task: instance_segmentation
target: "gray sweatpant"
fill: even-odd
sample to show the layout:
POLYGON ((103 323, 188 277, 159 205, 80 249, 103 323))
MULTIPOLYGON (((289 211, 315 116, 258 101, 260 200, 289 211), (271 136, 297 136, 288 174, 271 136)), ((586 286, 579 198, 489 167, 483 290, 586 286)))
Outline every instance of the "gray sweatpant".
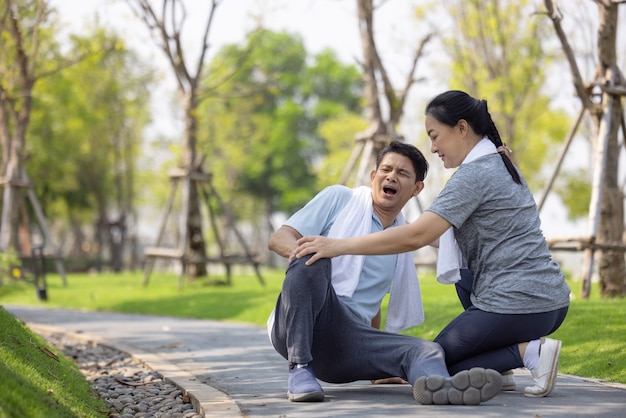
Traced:
POLYGON ((328 383, 343 383, 400 376, 412 384, 421 376, 434 375, 449 376, 444 360, 444 352, 439 344, 414 337, 380 331, 362 322, 337 296, 331 284, 331 259, 322 259, 309 266, 305 265, 306 258, 293 260, 288 266, 281 293, 278 298, 275 311, 275 320, 271 335, 273 345, 277 352, 291 363, 310 363, 317 378, 328 383))

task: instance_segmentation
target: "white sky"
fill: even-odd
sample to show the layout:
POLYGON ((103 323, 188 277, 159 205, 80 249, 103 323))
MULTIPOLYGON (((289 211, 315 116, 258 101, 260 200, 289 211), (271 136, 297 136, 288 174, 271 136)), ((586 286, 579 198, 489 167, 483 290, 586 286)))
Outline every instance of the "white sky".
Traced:
MULTIPOLYGON (((209 55, 214 54, 222 45, 242 42, 247 32, 254 28, 257 16, 262 16, 263 26, 275 30, 284 30, 301 35, 308 51, 314 53, 326 48, 332 48, 343 62, 353 63, 355 56, 360 56, 361 49, 355 9, 356 0, 223 0, 217 10, 209 37, 210 44, 209 55)), ((106 26, 115 28, 142 52, 149 54, 158 53, 143 24, 132 13, 124 0, 51 0, 51 4, 58 9, 61 21, 69 25, 68 29, 79 31, 92 23, 95 13, 106 26)), ((417 44, 419 37, 413 15, 417 0, 387 0, 376 12, 374 19, 377 39, 382 47, 380 52, 386 57, 410 59, 411 43, 417 44)), ((185 3, 188 7, 188 30, 183 33, 183 40, 191 51, 199 50, 198 44, 208 11, 208 0, 190 0, 185 3)))

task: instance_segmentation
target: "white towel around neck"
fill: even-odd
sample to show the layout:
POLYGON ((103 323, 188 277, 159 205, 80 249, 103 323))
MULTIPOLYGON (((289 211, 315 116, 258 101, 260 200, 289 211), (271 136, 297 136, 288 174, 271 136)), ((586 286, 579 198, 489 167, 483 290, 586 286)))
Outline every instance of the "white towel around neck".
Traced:
MULTIPOLYGON (((389 332, 398 332, 413 326, 421 324, 424 320, 424 315, 419 284, 411 252, 398 254, 388 308, 385 330, 389 332)), ((371 230, 371 221, 373 214, 371 188, 364 186, 353 189, 353 195, 350 201, 338 215, 328 234, 332 238, 343 238, 370 234, 371 230)), ((335 291, 338 295, 351 297, 356 289, 362 269, 365 257, 361 255, 345 255, 332 259, 332 281, 335 291)), ((397 225, 405 224, 404 218, 400 212, 396 218, 397 225)))
MULTIPOLYGON (((461 279, 460 272, 460 268, 467 268, 466 264, 454 235, 453 227, 449 227, 439 239, 439 246, 436 275, 439 282, 445 284, 453 284, 457 282, 461 279)), ((487 138, 483 138, 472 148, 461 164, 465 164, 487 155, 497 153, 497 150, 492 141, 487 138)))

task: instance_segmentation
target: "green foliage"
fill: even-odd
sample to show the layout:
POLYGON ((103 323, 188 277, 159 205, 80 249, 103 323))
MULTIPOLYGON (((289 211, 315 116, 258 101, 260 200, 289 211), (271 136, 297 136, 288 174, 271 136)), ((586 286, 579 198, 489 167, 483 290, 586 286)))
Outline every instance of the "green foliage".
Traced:
POLYGON ((557 154, 550 151, 564 140, 571 121, 564 111, 552 110, 550 98, 545 94, 546 70, 551 62, 544 45, 549 38, 549 28, 534 16, 535 5, 531 1, 489 0, 472 0, 468 1, 449 1, 449 12, 457 29, 454 34, 445 38, 445 43, 452 59, 450 87, 464 90, 476 97, 487 99, 490 112, 504 142, 514 150, 513 159, 520 168, 532 189, 538 189, 543 183, 541 168, 557 154))
POLYGON ((61 57, 59 45, 54 39, 58 26, 48 2, 43 0, 20 0, 12 3, 12 13, 8 13, 8 3, 3 1, 3 7, 0 13, 0 71, 0 85, 6 93, 6 98, 11 100, 10 106, 17 111, 23 111, 26 97, 21 94, 19 81, 22 68, 19 64, 21 54, 25 53, 30 66, 27 70, 35 69, 35 73, 30 75, 36 77, 57 67, 61 57), (10 29, 11 25, 10 16, 18 16, 17 20, 21 33, 22 51, 19 51, 10 29))
POLYGON ((9 249, 8 251, 4 252, 0 252, 0 286, 6 283, 9 283, 11 279, 15 276, 14 268, 21 266, 21 261, 13 249, 9 249))
POLYGON ((578 169, 580 170, 563 173, 558 180, 555 190, 562 200, 568 209, 568 217, 572 220, 579 219, 588 215, 592 189, 591 182, 589 181, 590 175, 586 169, 578 169))
POLYGON ((320 135, 326 139, 327 155, 316 168, 317 176, 317 183, 316 190, 320 190, 329 185, 336 184, 339 180, 344 170, 354 148, 355 144, 355 133, 364 131, 367 127, 367 121, 362 117, 354 113, 344 112, 332 118, 330 118, 320 125, 319 129, 320 135))
POLYGON ((347 112, 357 112, 360 108, 361 77, 355 67, 341 64, 331 51, 325 51, 314 57, 309 58, 300 37, 288 33, 259 30, 249 34, 245 46, 229 45, 221 49, 209 66, 204 84, 210 95, 201 108, 201 132, 198 145, 211 157, 209 160, 218 190, 225 190, 226 199, 237 212, 238 218, 255 219, 259 214, 256 202, 261 202, 266 217, 275 211, 293 212, 309 199, 316 183, 315 164, 327 154, 327 139, 320 134, 320 127, 325 121, 347 112))
POLYGON ((136 187, 133 183, 136 166, 140 163, 142 130, 149 121, 148 110, 149 86, 153 76, 125 46, 121 39, 96 27, 94 32, 83 37, 73 36, 73 50, 86 51, 90 56, 63 70, 40 80, 34 91, 33 107, 26 145, 27 170, 34 181, 36 193, 49 217, 74 220, 80 222, 93 222, 94 213, 106 213, 106 209, 131 207, 136 187))
MULTIPOLYGON (((32 287, 19 284, 0 287, 0 303, 14 303, 43 306, 132 313, 166 315, 243 322, 264 326, 269 313, 273 308, 282 283, 283 270, 263 270, 266 286, 261 286, 254 273, 243 270, 233 276, 233 286, 216 286, 215 283, 224 282, 225 276, 218 274, 185 284, 184 289, 178 289, 178 280, 175 275, 154 273, 147 287, 142 286, 142 273, 87 275, 68 275, 68 286, 63 286, 59 277, 49 274, 48 283, 49 300, 45 304, 37 299, 32 287)), ((623 349, 623 338, 625 331, 626 299, 600 299, 598 285, 593 283, 590 300, 583 300, 573 297, 568 315, 564 323, 553 336, 564 341, 559 372, 586 377, 592 377, 626 384, 626 353, 623 349)), ((462 311, 453 286, 445 286, 438 283, 432 273, 420 274, 420 282, 426 318, 425 324, 407 330, 407 334, 432 340, 447 323, 462 311)), ((578 282, 570 282, 573 296, 582 285, 578 282)), ((383 315, 386 309, 386 300, 383 305, 383 315)))
POLYGON ((51 347, 40 337, 34 334, 4 309, 0 307, 0 371, 0 417, 40 417, 51 418, 82 417, 106 417, 108 409, 102 400, 98 399, 89 384, 84 378, 73 362, 65 358, 55 349, 51 347))
POLYGON ((359 114, 362 108, 362 100, 361 95, 363 86, 362 77, 357 68, 353 66, 346 66, 338 61, 333 51, 327 49, 316 56, 312 65, 308 68, 306 76, 302 81, 301 91, 305 97, 314 100, 314 114, 316 118, 331 118, 344 111, 359 114))

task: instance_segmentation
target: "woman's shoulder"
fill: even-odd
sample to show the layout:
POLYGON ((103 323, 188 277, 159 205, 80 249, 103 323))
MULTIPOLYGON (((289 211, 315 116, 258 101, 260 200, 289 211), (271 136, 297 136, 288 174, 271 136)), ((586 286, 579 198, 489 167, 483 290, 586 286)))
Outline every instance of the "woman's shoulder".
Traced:
POLYGON ((511 177, 500 155, 498 154, 491 154, 479 158, 469 163, 461 165, 457 171, 461 177, 477 182, 485 181, 492 182, 495 180, 507 180, 511 177))
MULTIPOLYGON (((498 165, 496 164, 497 160, 493 159, 491 155, 487 155, 471 162, 460 165, 453 175, 450 177, 456 182, 466 182, 479 183, 488 179, 492 175, 498 172, 498 165)), ((500 164, 504 167, 504 165, 500 160, 500 164)))

